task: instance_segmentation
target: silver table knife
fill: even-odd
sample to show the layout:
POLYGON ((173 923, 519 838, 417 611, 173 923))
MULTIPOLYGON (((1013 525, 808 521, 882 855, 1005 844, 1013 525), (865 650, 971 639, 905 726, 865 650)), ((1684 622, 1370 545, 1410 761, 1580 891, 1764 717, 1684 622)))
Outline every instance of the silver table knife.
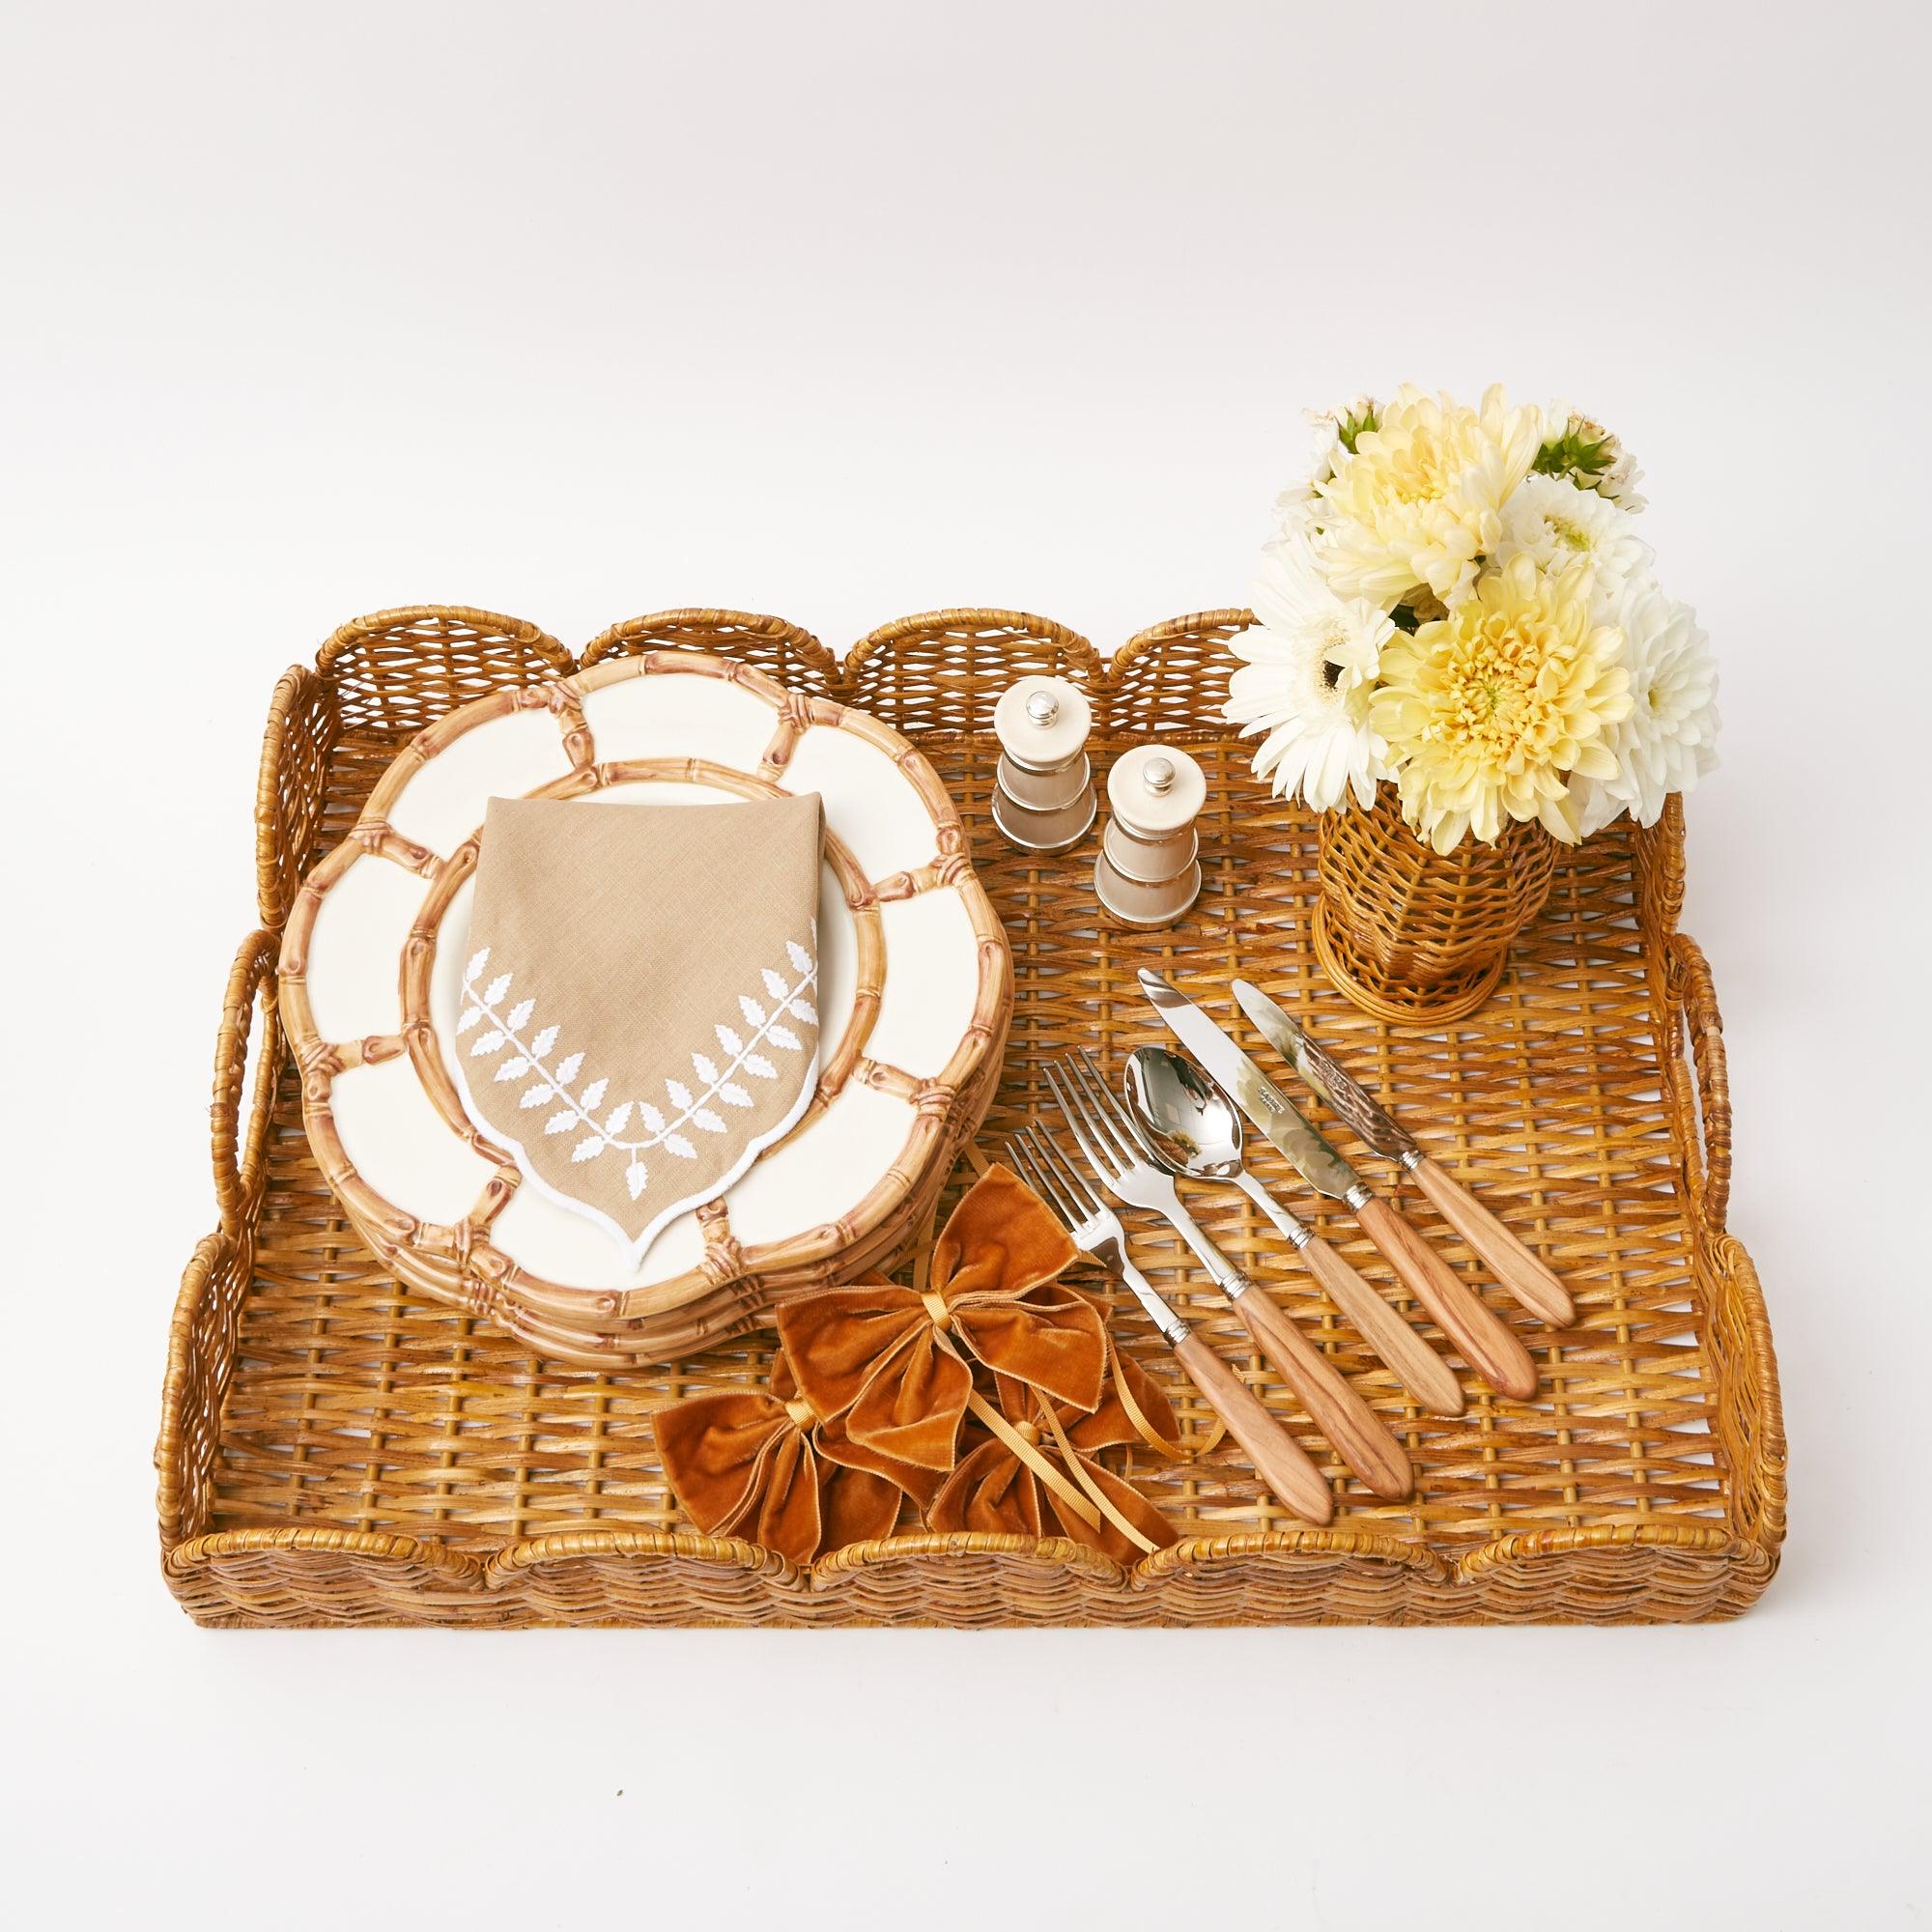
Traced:
POLYGON ((1247 981, 1236 980, 1232 988, 1245 1015, 1308 1084, 1369 1148, 1400 1164, 1446 1219, 1493 1270, 1499 1285, 1523 1306, 1554 1326, 1569 1326, 1575 1320, 1574 1300, 1560 1279, 1460 1182, 1434 1161, 1411 1136, 1277 1003, 1247 981))
POLYGON ((1494 1389, 1517 1400, 1529 1400, 1538 1386, 1535 1365, 1520 1341, 1423 1239, 1390 1203, 1377 1195, 1232 1037, 1210 1017, 1158 973, 1143 968, 1138 975, 1142 989, 1165 1025, 1227 1092, 1246 1117, 1320 1193, 1343 1202, 1410 1293, 1494 1389))

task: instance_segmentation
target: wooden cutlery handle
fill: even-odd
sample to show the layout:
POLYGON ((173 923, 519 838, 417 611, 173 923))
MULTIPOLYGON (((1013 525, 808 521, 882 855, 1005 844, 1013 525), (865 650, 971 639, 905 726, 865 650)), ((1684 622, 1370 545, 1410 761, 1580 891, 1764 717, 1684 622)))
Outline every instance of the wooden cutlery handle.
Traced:
POLYGON ((1233 1299, 1236 1311, 1256 1342, 1305 1406, 1311 1418, 1344 1461, 1377 1495, 1395 1501, 1411 1495, 1414 1476, 1406 1456, 1363 1399, 1260 1286, 1248 1280, 1233 1299))
POLYGON ((1313 1462, 1233 1370, 1194 1329, 1174 1346, 1178 1359, 1270 1489, 1293 1513, 1315 1525, 1326 1525, 1333 1518, 1333 1496, 1313 1462))
POLYGON ((1530 1400, 1537 1388, 1537 1369, 1523 1345, 1386 1200, 1371 1196, 1356 1211, 1361 1226, 1406 1285, 1471 1364, 1498 1392, 1517 1400, 1530 1400))
POLYGON ((1561 1280, 1472 1193, 1427 1155, 1406 1165, 1423 1193, 1492 1268, 1498 1284, 1525 1308, 1551 1325, 1566 1327, 1575 1321, 1574 1301, 1561 1280))
POLYGON ((1466 1404, 1453 1370, 1382 1295, 1320 1236, 1312 1236, 1299 1252, 1309 1270, 1368 1345, 1427 1410, 1445 1416, 1461 1415, 1466 1404))

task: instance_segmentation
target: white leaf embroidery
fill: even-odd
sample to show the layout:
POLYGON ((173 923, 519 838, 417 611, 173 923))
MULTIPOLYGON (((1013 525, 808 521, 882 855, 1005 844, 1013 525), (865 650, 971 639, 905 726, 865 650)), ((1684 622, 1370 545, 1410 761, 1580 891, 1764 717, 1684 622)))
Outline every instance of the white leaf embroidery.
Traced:
MULTIPOLYGON (((682 1129, 688 1122, 708 1135, 728 1134, 728 1123, 710 1102, 739 1109, 754 1107, 753 1095, 734 1075, 775 1081, 779 1070, 768 1056, 755 1050, 767 1040, 790 1052, 803 1051, 799 1037, 781 1021, 785 1015, 815 1027, 819 1016, 808 994, 817 979, 812 952, 789 940, 785 954, 800 977, 794 985, 770 967, 759 969, 763 989, 775 1006, 772 1011, 751 995, 737 995, 739 1010, 756 1031, 749 1041, 732 1025, 714 1023, 714 1036, 731 1063, 722 1069, 710 1053, 693 1050, 692 1066, 704 1091, 696 1096, 684 1081, 666 1075, 666 1092, 678 1112, 673 1120, 647 1100, 615 1104, 599 1128, 590 1111, 600 1106, 611 1082, 607 1076, 591 1082, 573 1105, 567 1093, 586 1059, 582 1050, 566 1056, 552 1071, 545 1064, 560 1034, 557 1025, 544 1026, 526 1046, 519 1035, 535 1015, 536 998, 525 998, 470 1044, 472 1058, 514 1049, 495 1072, 498 1081, 514 1079, 533 1069, 542 1077, 520 1095, 519 1108, 530 1110, 555 1097, 567 1103, 545 1121, 546 1137, 589 1127, 572 1150, 572 1163, 587 1162, 614 1146, 631 1154, 624 1178, 632 1201, 644 1194, 650 1176, 639 1151, 661 1146, 680 1160, 696 1160, 697 1150, 682 1129), (648 1140, 625 1142, 617 1139, 635 1117, 648 1140)), ((462 1036, 495 1016, 491 1009, 507 995, 516 975, 499 973, 477 997, 471 984, 489 960, 488 947, 473 953, 465 972, 466 1008, 455 1030, 462 1036)))

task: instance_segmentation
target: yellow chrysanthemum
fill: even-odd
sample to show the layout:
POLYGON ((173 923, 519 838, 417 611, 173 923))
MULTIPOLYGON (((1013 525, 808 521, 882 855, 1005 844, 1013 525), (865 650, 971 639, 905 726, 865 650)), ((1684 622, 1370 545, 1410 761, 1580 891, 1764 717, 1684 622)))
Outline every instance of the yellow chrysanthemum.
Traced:
POLYGON ((1555 576, 1543 573, 1524 555, 1478 579, 1473 594, 1444 616, 1388 643, 1380 653, 1380 686, 1371 706, 1371 724, 1385 739, 1408 823, 1438 852, 1447 853, 1469 832, 1485 843, 1497 838, 1504 821, 1540 819, 1558 838, 1575 843, 1581 835, 1568 777, 1614 778, 1618 763, 1605 742, 1605 732, 1632 710, 1628 672, 1618 661, 1622 639, 1616 627, 1590 624, 1591 566, 1584 561, 1555 576))
POLYGON ((1376 429, 1359 434, 1352 453, 1339 461, 1333 474, 1313 484, 1322 567, 1335 592, 1389 607, 1420 584, 1446 606, 1467 594, 1483 557, 1494 552, 1502 536, 1501 506, 1531 469, 1542 442, 1542 413, 1534 408, 1511 410, 1500 386, 1486 391, 1480 412, 1405 385, 1380 412, 1376 429))

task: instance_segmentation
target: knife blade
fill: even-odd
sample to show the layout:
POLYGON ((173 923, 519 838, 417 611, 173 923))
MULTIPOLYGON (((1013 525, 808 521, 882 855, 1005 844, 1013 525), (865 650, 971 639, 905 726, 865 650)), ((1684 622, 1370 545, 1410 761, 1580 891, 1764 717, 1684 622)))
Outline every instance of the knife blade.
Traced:
POLYGON ((1418 1143, 1274 1001, 1250 982, 1236 979, 1231 988, 1247 1018, 1311 1088, 1369 1147, 1383 1156, 1398 1160, 1420 1153, 1418 1143))
POLYGON ((1494 1273, 1499 1284, 1522 1305, 1550 1324, 1567 1328, 1575 1320, 1574 1298, 1559 1277, 1462 1183, 1431 1158, 1414 1139, 1275 1002, 1246 980, 1233 982, 1236 998, 1251 1023, 1368 1147, 1396 1161, 1494 1273))
POLYGON ((1143 968, 1138 976, 1143 992, 1172 1033, 1228 1093, 1243 1114, 1321 1194, 1356 1206, 1369 1194, 1357 1174, 1264 1072, 1257 1063, 1209 1016, 1157 972, 1143 968))
POLYGON ((1235 1103, 1293 1164, 1313 1187, 1347 1204, 1363 1232, 1472 1366, 1484 1374, 1493 1388, 1523 1402, 1536 1392, 1536 1367, 1527 1350, 1439 1255, 1311 1127, 1297 1105, 1184 993, 1143 966, 1139 985, 1170 1031, 1235 1097, 1235 1103))
POLYGON ((1319 1191, 1347 1203, 1364 1232, 1412 1293, 1496 1390, 1519 1400, 1529 1399, 1538 1385, 1535 1367, 1523 1345, 1430 1247, 1391 1204, 1375 1193, 1262 1071, 1258 1065, 1210 1018, 1157 973, 1142 968, 1138 976, 1143 990, 1166 1025, 1233 1096, 1240 1110, 1319 1191))

